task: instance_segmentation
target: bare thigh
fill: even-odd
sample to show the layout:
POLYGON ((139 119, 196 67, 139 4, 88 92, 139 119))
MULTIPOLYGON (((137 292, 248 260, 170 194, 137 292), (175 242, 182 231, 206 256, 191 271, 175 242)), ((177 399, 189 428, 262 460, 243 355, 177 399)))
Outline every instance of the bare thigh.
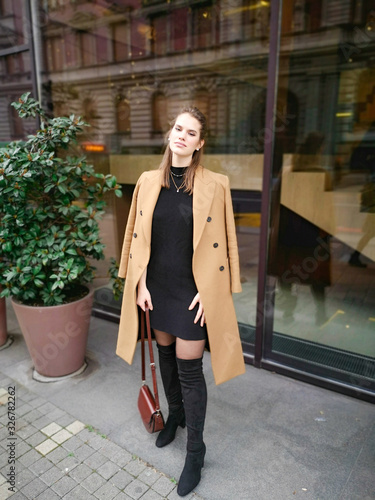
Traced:
POLYGON ((170 345, 176 341, 176 354, 178 358, 183 359, 197 359, 202 357, 204 350, 206 341, 202 340, 194 341, 186 340, 176 337, 175 336, 162 331, 154 329, 154 331, 157 343, 164 346, 170 345))

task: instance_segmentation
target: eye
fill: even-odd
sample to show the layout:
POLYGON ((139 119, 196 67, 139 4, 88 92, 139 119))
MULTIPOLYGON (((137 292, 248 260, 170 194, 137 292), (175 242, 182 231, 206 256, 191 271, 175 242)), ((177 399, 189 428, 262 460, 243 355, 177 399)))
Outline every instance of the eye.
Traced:
POLYGON ((189 135, 193 136, 197 135, 193 132, 189 132, 189 135))

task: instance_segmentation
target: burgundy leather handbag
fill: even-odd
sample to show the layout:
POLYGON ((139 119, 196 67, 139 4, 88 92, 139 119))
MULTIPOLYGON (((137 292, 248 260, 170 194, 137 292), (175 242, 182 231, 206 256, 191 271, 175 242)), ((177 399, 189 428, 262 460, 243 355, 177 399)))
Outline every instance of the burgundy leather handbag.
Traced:
POLYGON ((155 364, 154 360, 152 344, 149 311, 147 307, 145 312, 141 311, 141 342, 142 364, 142 386, 141 386, 138 398, 138 408, 144 425, 147 431, 150 433, 161 431, 164 427, 164 420, 160 408, 157 385, 155 364), (145 317, 146 319, 147 332, 150 360, 150 364, 153 381, 154 395, 146 383, 145 368, 145 317))

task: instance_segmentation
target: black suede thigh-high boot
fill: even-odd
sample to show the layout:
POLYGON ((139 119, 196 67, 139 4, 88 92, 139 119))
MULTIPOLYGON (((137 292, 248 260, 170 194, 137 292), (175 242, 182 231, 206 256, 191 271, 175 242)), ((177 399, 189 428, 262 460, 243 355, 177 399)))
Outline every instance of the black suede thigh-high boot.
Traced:
POLYGON ((201 470, 204 464, 204 460, 206 449, 203 439, 203 433, 205 420, 207 401, 207 389, 202 367, 202 362, 203 358, 188 360, 177 358, 177 362, 182 392, 185 411, 187 430, 187 453, 184 468, 180 477, 177 490, 178 496, 184 496, 191 492, 198 484, 201 478, 201 470))
POLYGON ((164 429, 159 434, 155 443, 157 447, 164 447, 174 440, 178 426, 185 427, 185 416, 182 398, 181 387, 178 374, 178 370, 176 358, 176 342, 167 346, 157 345, 159 356, 159 364, 163 386, 168 404, 169 414, 164 429))

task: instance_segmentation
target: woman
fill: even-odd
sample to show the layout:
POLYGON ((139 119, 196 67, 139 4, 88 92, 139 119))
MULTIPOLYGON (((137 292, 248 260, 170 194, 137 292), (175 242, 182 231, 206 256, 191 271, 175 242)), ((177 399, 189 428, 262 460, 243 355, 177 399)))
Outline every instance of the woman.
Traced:
POLYGON ((207 398, 206 386, 202 368, 203 351, 208 337, 215 380, 218 384, 245 372, 241 345, 231 292, 240 292, 239 260, 228 177, 205 170, 200 164, 206 129, 206 118, 196 107, 184 108, 174 122, 168 136, 168 144, 159 169, 142 174, 135 187, 125 235, 119 271, 119 277, 126 277, 117 349, 117 354, 131 364, 138 336, 138 318, 137 305, 144 310, 146 305, 150 308, 150 319, 157 343, 161 376, 170 412, 165 427, 158 436, 156 444, 160 448, 173 441, 178 427, 187 427, 188 434, 186 459, 177 490, 180 496, 185 496, 199 484, 206 449, 203 438, 207 398))

